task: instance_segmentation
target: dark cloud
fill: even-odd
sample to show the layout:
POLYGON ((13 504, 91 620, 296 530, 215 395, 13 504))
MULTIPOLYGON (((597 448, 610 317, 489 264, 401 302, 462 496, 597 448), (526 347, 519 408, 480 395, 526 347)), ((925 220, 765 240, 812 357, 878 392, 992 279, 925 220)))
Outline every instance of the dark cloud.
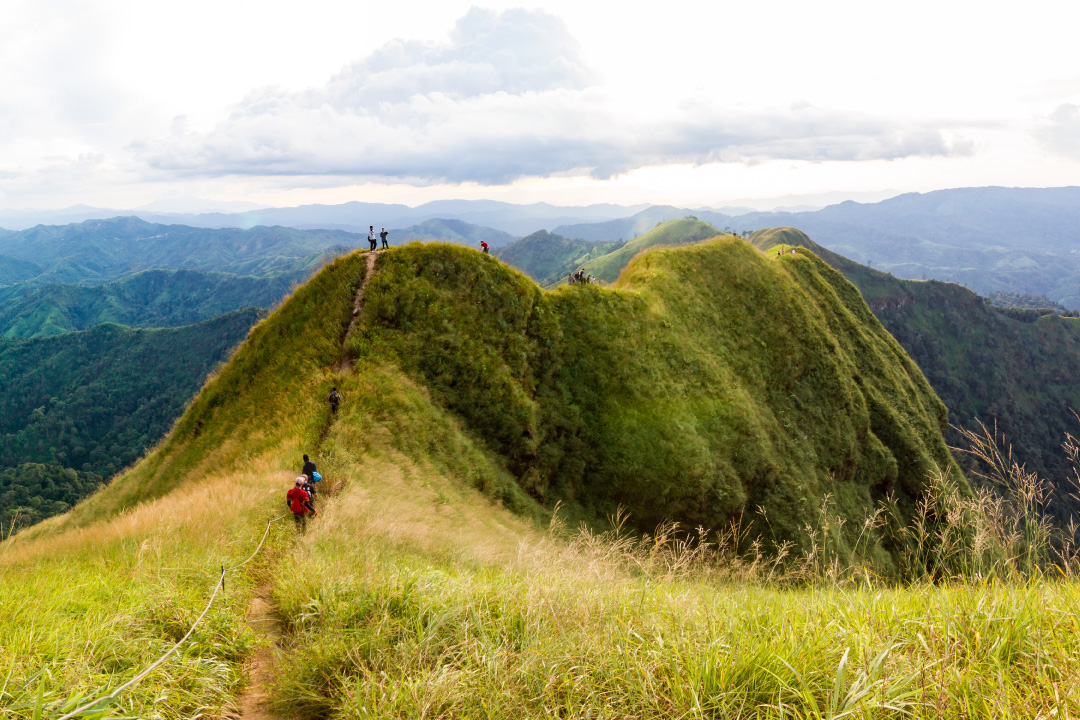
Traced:
POLYGON ((1048 116, 1045 123, 1035 131, 1036 137, 1046 150, 1055 154, 1080 161, 1080 106, 1069 103, 1061 104, 1053 113, 1048 116))
POLYGON ((388 43, 366 58, 347 67, 323 87, 296 93, 270 88, 251 95, 210 133, 187 133, 175 125, 171 138, 135 145, 136 154, 152 169, 164 174, 217 175, 326 175, 414 182, 454 182, 505 183, 521 177, 576 172, 605 178, 646 165, 751 161, 769 159, 857 161, 971 153, 971 146, 949 142, 939 130, 844 112, 820 110, 806 103, 774 111, 747 111, 693 103, 656 118, 617 112, 583 59, 579 47, 560 20, 543 12, 511 10, 500 13, 475 9, 459 20, 447 43, 435 45, 399 40, 388 43))

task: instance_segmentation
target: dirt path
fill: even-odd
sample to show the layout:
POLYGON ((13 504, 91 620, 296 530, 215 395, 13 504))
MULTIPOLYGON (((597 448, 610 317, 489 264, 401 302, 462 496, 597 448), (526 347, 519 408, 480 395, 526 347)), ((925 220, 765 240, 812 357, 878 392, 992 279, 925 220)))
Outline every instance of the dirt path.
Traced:
POLYGON ((375 272, 376 253, 370 251, 366 256, 367 269, 363 280, 357 291, 354 302, 354 307, 351 320, 342 341, 342 355, 339 365, 339 371, 347 371, 352 361, 346 349, 348 340, 352 333, 363 308, 363 298, 364 292, 375 272))
POLYGON ((282 628, 271 599, 271 586, 265 585, 256 589, 255 595, 248 608, 247 621, 254 631, 262 646, 249 665, 248 684, 237 704, 240 720, 282 720, 280 716, 272 712, 269 706, 269 684, 272 678, 278 644, 282 636, 282 628))

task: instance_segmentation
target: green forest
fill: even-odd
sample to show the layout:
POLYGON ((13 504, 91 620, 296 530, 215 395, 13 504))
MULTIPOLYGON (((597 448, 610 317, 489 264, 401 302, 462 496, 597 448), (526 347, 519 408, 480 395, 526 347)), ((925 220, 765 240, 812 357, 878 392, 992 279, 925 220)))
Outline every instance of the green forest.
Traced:
POLYGON ((149 270, 136 273, 104 285, 94 286, 55 284, 40 285, 22 285, 0 290, 0 338, 43 337, 91 328, 102 323, 112 323, 137 327, 176 327, 200 322, 243 307, 270 308, 284 297, 294 285, 311 273, 306 269, 300 272, 261 277, 188 270, 149 270))
POLYGON ((65 510, 67 505, 86 495, 101 482, 131 464, 165 434, 210 373, 226 359, 262 313, 253 308, 228 313, 202 323, 174 329, 135 329, 106 323, 89 330, 40 339, 0 340, 0 473, 4 479, 0 496, 0 517, 9 519, 18 510, 28 522, 65 510))

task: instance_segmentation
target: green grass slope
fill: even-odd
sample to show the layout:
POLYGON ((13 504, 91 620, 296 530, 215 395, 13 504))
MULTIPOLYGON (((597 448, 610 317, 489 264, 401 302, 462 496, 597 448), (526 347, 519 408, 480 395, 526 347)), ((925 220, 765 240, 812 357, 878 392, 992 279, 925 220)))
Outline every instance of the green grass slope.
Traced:
MULTIPOLYGON (((790 227, 754 232, 750 241, 767 252, 775 252, 776 246, 810 248, 857 286, 873 312, 913 358, 950 411, 951 421, 961 427, 976 428, 978 420, 997 428, 1011 444, 1016 458, 1060 488, 1058 511, 1075 510, 1075 499, 1069 498, 1071 465, 1060 449, 1066 432, 1077 433, 1076 421, 1069 410, 1080 407, 1080 319, 1052 315, 1019 319, 993 306, 986 299, 955 283, 903 280, 865 266, 819 247, 803 233, 790 227)), ((948 436, 953 444, 960 444, 960 437, 952 430, 948 436)))
POLYGON ((595 242, 567 237, 541 230, 520 239, 502 248, 496 255, 499 259, 521 270, 543 286, 555 285, 566 279, 567 274, 578 270, 584 263, 618 249, 623 244, 616 242, 595 242))
POLYGON ((586 262, 583 266, 587 274, 593 274, 603 282, 613 282, 631 259, 639 253, 652 247, 685 245, 713 237, 721 233, 710 224, 691 218, 681 218, 661 223, 651 230, 627 242, 617 249, 603 256, 586 262))
POLYGON ((269 277, 258 277, 184 270, 150 270, 137 273, 102 286, 60 285, 20 286, 21 292, 0 293, 0 335, 6 338, 43 337, 87 329, 106 322, 136 327, 176 327, 200 322, 245 307, 269 308, 287 294, 291 286, 303 276, 294 274, 269 277))
MULTIPOLYGON (((449 245, 409 246, 381 256, 348 350, 359 368, 375 368, 428 393, 423 413, 443 418, 470 453, 480 451, 471 483, 512 506, 564 502, 586 517, 600 518, 622 505, 642 528, 668 520, 716 527, 760 506, 769 516, 763 531, 776 542, 805 542, 805 529, 827 494, 853 530, 891 492, 907 512, 936 468, 953 468, 942 438, 946 412, 914 365, 874 318, 854 288, 824 263, 806 254, 777 264, 736 238, 691 247, 649 253, 630 265, 617 289, 566 287, 551 295, 493 258, 449 245)), ((228 466, 231 458, 285 443, 298 449, 317 442, 328 420, 323 398, 333 382, 354 288, 364 275, 362 255, 333 263, 255 330, 232 362, 203 391, 163 445, 99 500, 117 508, 168 491, 194 466, 228 466)), ((364 385, 348 394, 381 398, 350 403, 403 426, 416 420, 394 416, 416 400, 396 404, 364 385)), ((411 433, 400 433, 401 450, 406 452, 411 433)), ((71 515, 93 514, 94 501, 71 515)))
POLYGON ((631 263, 615 290, 568 286, 551 295, 496 262, 478 263, 471 254, 439 246, 385 256, 369 289, 362 332, 353 349, 362 364, 391 361, 432 391, 496 455, 528 494, 548 504, 558 501, 581 507, 587 516, 601 516, 622 504, 644 528, 668 519, 715 527, 759 506, 766 511, 774 541, 797 541, 827 493, 854 528, 890 492, 909 509, 935 468, 953 468, 942 437, 946 413, 917 368, 869 312, 855 288, 824 263, 806 254, 774 263, 742 241, 730 238, 674 250, 656 250, 631 263))

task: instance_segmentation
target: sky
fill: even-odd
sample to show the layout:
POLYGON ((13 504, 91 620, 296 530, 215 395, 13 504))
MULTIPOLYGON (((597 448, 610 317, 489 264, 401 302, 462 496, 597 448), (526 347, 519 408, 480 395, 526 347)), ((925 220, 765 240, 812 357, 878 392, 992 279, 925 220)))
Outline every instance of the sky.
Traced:
POLYGON ((420 203, 444 198, 487 198, 516 202, 725 205, 812 198, 871 197, 952 187, 994 185, 1045 187, 1080 184, 1080 71, 1074 36, 1080 5, 1063 1, 1014 3, 913 0, 903 4, 855 2, 704 2, 624 3, 548 0, 540 7, 515 3, 307 0, 303 3, 241 0, 4 0, 0 30, 0 208, 59 208, 77 204, 114 208, 204 209, 198 206, 289 205, 351 201, 420 203))

